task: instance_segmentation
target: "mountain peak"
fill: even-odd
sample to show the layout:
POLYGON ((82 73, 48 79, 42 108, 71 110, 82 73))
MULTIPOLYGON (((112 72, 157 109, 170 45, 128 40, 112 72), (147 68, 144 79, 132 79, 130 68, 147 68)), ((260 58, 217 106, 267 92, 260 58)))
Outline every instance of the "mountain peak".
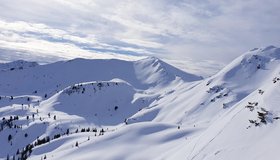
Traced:
POLYGON ((254 56, 256 55, 264 57, 271 59, 280 59, 280 48, 276 47, 272 45, 269 46, 260 48, 256 48, 252 49, 245 54, 243 55, 246 56, 254 56))
POLYGON ((277 47, 274 46, 274 45, 270 45, 268 46, 263 48, 262 50, 263 52, 277 48, 277 47))
POLYGON ((0 66, 0 70, 4 71, 11 70, 9 71, 16 70, 21 70, 25 68, 27 68, 34 67, 40 65, 36 62, 31 62, 22 60, 18 60, 16 61, 5 63, 1 63, 0 66))
POLYGON ((280 48, 273 46, 267 46, 269 47, 264 47, 266 48, 262 49, 261 54, 262 54, 269 57, 276 59, 280 59, 280 48))
MULTIPOLYGON (((161 79, 161 82, 165 82, 163 83, 169 82, 176 79, 176 77, 178 77, 187 82, 196 81, 200 80, 203 78, 199 76, 193 74, 187 73, 173 66, 172 66, 156 57, 149 57, 136 61, 135 65, 135 69, 139 72, 142 72, 145 76, 143 77, 154 77, 154 80, 151 81, 155 81, 155 79, 161 79), (147 67, 152 68, 147 72, 143 72, 143 68, 144 68, 147 67)), ((146 81, 150 80, 148 79, 144 80, 146 81)))

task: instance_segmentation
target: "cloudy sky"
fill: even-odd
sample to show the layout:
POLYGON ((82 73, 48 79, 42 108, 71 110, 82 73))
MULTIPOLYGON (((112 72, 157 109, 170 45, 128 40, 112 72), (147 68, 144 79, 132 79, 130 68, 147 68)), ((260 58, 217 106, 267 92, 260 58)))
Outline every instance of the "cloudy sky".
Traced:
POLYGON ((227 63, 237 56, 252 48, 270 45, 280 46, 279 36, 280 32, 280 0, 268 0, 264 1, 258 0, 117 0, 38 0, 0 0, 0 46, 1 58, 19 57, 32 55, 44 57, 49 60, 54 60, 58 57, 65 58, 83 57, 108 58, 116 56, 123 58, 145 56, 150 55, 182 63, 190 61, 217 63, 227 63))

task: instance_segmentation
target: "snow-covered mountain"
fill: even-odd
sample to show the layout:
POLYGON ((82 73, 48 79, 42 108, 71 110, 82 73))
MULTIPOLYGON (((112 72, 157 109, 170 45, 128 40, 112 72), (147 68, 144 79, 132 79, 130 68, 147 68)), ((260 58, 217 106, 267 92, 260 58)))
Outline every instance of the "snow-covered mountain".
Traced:
POLYGON ((271 46, 264 48, 254 49, 237 58, 218 73, 206 79, 182 71, 154 57, 147 58, 135 61, 129 61, 113 59, 109 60, 97 60, 77 59, 42 65, 32 62, 19 61, 0 65, 0 116, 1 120, 0 137, 1 146, 0 155, 2 159, 12 158, 35 159, 112 159, 116 160, 169 159, 260 159, 276 159, 280 156, 277 151, 278 145, 280 110, 278 106, 280 99, 280 48, 271 46))

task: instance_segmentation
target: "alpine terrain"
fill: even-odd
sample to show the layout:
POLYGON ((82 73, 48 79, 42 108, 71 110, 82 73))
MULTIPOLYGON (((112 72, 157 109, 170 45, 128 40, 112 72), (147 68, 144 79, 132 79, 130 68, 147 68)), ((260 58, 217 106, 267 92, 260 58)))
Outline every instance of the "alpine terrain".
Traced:
POLYGON ((279 155, 280 139, 280 48, 269 46, 262 48, 256 48, 249 51, 237 58, 213 76, 206 78, 182 71, 155 57, 149 57, 139 60, 99 59, 75 59, 68 61, 61 61, 49 64, 41 65, 35 62, 28 62, 22 60, 0 64, 0 159, 23 159, 38 160, 42 159, 59 160, 63 159, 72 160, 91 160, 95 159, 108 160, 235 160, 255 160, 278 159, 279 155))

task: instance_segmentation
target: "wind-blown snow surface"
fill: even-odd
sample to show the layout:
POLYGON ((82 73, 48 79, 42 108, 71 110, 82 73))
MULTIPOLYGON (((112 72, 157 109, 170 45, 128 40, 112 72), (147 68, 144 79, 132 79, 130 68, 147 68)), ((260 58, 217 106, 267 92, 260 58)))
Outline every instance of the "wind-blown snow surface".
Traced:
POLYGON ((280 128, 279 122, 280 110, 278 106, 280 99, 280 49, 272 46, 251 50, 235 60, 214 76, 203 80, 197 76, 183 72, 154 57, 136 61, 112 60, 95 60, 77 59, 45 65, 21 61, 0 65, 0 114, 1 120, 0 142, 3 147, 0 151, 0 156, 4 159, 8 156, 17 158, 26 156, 30 159, 106 159, 110 160, 139 159, 244 159, 276 159, 280 156, 278 152, 280 128))

